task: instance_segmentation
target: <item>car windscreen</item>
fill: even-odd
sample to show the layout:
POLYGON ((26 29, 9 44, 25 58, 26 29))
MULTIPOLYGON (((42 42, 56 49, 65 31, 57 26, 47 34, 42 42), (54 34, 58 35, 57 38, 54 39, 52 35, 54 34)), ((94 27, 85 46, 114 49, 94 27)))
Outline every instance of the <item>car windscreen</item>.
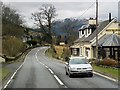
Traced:
POLYGON ((73 58, 75 59, 71 59, 69 63, 70 64, 88 64, 85 58, 73 58))

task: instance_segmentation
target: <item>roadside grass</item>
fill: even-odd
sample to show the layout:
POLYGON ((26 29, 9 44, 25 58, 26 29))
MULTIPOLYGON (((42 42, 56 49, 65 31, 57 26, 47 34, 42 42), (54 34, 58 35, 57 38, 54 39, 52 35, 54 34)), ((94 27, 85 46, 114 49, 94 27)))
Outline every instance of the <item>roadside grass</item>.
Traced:
POLYGON ((53 50, 53 49, 50 48, 45 52, 48 57, 56 58, 56 54, 53 50))
POLYGON ((10 72, 10 70, 6 68, 2 68, 1 70, 0 68, 0 81, 2 81, 10 72))
POLYGON ((53 52, 55 51, 51 48, 50 48, 46 51, 46 55, 49 57, 56 58, 57 59, 61 59, 62 61, 62 56, 65 48, 67 47, 65 46, 55 46, 54 44, 54 48, 56 52, 53 52))
POLYGON ((48 57, 52 57, 52 55, 51 48, 50 48, 48 49, 47 49, 45 53, 48 57))
POLYGON ((96 71, 101 73, 112 77, 116 79, 118 79, 118 75, 120 78, 119 74, 120 70, 118 72, 118 69, 108 68, 107 68, 100 66, 93 65, 93 69, 96 71))
POLYGON ((58 57, 60 58, 62 56, 63 50, 65 47, 66 46, 55 46, 55 48, 57 56, 58 57))
MULTIPOLYGON (((6 67, 4 67, 4 66, 0 68, 0 83, 1 81, 4 82, 4 79, 8 77, 10 77, 8 76, 12 73, 10 68, 6 67)), ((26 56, 30 51, 32 49, 27 50, 25 53, 23 53, 18 59, 11 61, 5 62, 6 64, 10 64, 15 63, 13 64, 22 63, 23 62, 26 56)))

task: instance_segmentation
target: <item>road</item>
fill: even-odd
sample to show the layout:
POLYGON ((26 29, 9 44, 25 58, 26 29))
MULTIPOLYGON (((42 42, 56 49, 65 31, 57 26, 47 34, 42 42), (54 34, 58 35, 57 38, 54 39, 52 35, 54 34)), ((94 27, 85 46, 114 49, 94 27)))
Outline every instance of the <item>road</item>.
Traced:
POLYGON ((65 75, 65 69, 64 71, 65 66, 66 65, 56 60, 51 59, 46 56, 45 53, 44 53, 47 48, 45 47, 39 47, 34 49, 29 52, 25 59, 25 61, 21 69, 20 69, 7 87, 8 88, 118 88, 118 84, 114 82, 99 76, 94 74, 95 75, 91 78, 92 77, 77 77, 69 78, 69 77, 65 75))

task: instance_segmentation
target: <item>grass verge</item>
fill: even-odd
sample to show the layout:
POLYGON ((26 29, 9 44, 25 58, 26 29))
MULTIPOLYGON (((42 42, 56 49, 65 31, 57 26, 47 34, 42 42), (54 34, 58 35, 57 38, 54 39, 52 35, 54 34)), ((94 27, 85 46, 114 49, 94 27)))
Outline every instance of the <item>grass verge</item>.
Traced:
POLYGON ((56 53, 52 50, 54 49, 50 48, 45 52, 48 57, 56 58, 56 53))
POLYGON ((93 65, 94 71, 96 71, 106 75, 112 77, 116 79, 118 79, 118 75, 120 78, 119 73, 120 71, 117 70, 119 69, 107 68, 101 66, 97 66, 93 65))
MULTIPOLYGON (((9 68, 5 66, 4 66, 0 68, 0 83, 1 81, 4 82, 4 79, 8 78, 11 73, 12 75, 12 71, 11 68, 9 68)), ((22 54, 19 58, 13 61, 11 61, 5 62, 6 66, 8 64, 14 64, 12 65, 17 64, 18 64, 18 65, 23 62, 25 58, 28 53, 28 51, 29 53, 31 49, 28 49, 27 51, 22 54)), ((16 70, 19 66, 15 66, 16 70)))
POLYGON ((10 70, 6 68, 2 68, 1 70, 0 68, 0 81, 2 81, 10 72, 10 70))

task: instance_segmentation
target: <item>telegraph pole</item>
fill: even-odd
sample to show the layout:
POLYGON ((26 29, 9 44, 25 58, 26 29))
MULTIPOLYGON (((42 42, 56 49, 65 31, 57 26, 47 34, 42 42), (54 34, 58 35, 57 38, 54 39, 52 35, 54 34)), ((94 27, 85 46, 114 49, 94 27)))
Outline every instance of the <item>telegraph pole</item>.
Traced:
POLYGON ((98 26, 98 0, 96 0, 96 60, 97 66, 99 64, 98 57, 98 28, 97 30, 98 26))

